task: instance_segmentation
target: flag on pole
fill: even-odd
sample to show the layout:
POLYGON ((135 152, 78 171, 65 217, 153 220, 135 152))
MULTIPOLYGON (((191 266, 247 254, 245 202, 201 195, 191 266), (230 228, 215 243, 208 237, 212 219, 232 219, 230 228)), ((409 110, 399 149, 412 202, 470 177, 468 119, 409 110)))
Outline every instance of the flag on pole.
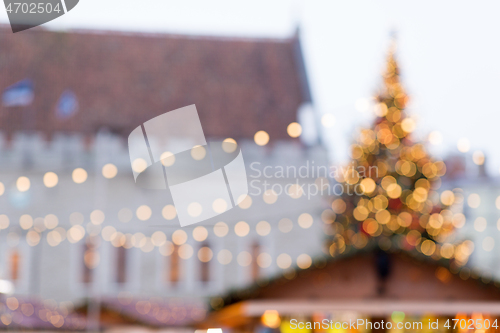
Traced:
POLYGON ((20 106, 27 106, 31 104, 34 98, 34 86, 33 82, 29 79, 25 79, 14 84, 6 88, 3 93, 2 98, 2 102, 3 106, 9 107, 20 106))
POLYGON ((79 105, 77 98, 73 91, 69 90, 65 90, 61 95, 59 99, 57 104, 57 108, 56 112, 58 117, 63 119, 68 118, 74 115, 78 110, 79 105))

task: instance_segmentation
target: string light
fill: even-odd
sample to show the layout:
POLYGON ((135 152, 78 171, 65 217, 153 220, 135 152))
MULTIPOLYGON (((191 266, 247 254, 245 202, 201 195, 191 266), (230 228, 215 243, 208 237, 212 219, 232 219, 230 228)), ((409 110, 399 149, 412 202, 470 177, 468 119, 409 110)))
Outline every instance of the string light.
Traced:
POLYGON ((254 136, 254 140, 257 145, 261 146, 265 146, 269 141, 269 135, 267 132, 260 130, 262 131, 258 131, 254 136))
POLYGON ((151 216, 152 215, 152 211, 150 207, 146 205, 142 205, 138 207, 136 211, 136 215, 139 220, 144 221, 148 220, 151 216))
POLYGON ((48 172, 44 174, 43 181, 44 185, 48 188, 52 188, 55 187, 58 183, 58 177, 56 173, 52 172, 48 172))
POLYGON ((296 122, 293 122, 289 124, 287 128, 287 132, 290 137, 295 138, 299 137, 302 133, 302 129, 301 125, 296 122))
POLYGON ((249 225, 245 222, 243 221, 241 221, 235 224, 234 230, 237 236, 242 237, 247 236, 250 230, 250 229, 249 225))
POLYGON ((282 269, 286 269, 290 267, 292 263, 292 259, 291 259, 290 255, 289 255, 285 253, 281 253, 277 258, 277 263, 278 267, 282 269))
POLYGON ((166 205, 162 210, 162 216, 167 220, 173 220, 177 215, 177 213, 175 207, 172 205, 166 205))
POLYGON ((213 230, 215 235, 219 237, 223 237, 227 235, 229 230, 229 229, 226 223, 222 222, 217 222, 214 226, 213 230))
POLYGON ((206 155, 206 150, 203 146, 197 145, 198 146, 194 146, 191 150, 191 156, 193 159, 198 161, 203 160, 206 155))
POLYGON ((238 199, 238 206, 242 209, 249 209, 252 204, 252 198, 248 195, 241 195, 238 199))
POLYGON ((161 162, 163 165, 168 167, 173 165, 174 164, 176 159, 174 154, 172 152, 166 151, 167 152, 163 152, 160 156, 161 162))
POLYGON ((272 258, 270 254, 263 252, 257 256, 257 263, 259 267, 263 268, 267 268, 271 266, 272 262, 272 258))
POLYGON ((231 153, 235 151, 237 148, 237 144, 235 140, 231 138, 227 138, 223 141, 222 146, 223 150, 227 153, 231 153))
POLYGON ((194 239, 199 242, 205 241, 206 240, 208 236, 208 232, 206 228, 202 226, 197 226, 197 227, 193 229, 193 239, 194 239))
POLYGON ((117 167, 113 164, 111 163, 107 163, 109 164, 104 165, 102 169, 102 174, 105 178, 110 179, 114 178, 117 175, 118 171, 117 167))
POLYGON ((271 231, 271 225, 266 221, 261 221, 257 223, 256 227, 256 231, 260 236, 264 236, 268 235, 271 231))
POLYGON ((88 176, 87 171, 82 168, 77 168, 73 170, 72 174, 72 178, 75 183, 80 184, 84 183, 87 180, 88 176))
POLYGON ((137 173, 141 173, 147 168, 148 164, 145 160, 141 158, 136 158, 132 163, 132 167, 133 171, 137 173))
POLYGON ((178 251, 179 255, 179 257, 186 260, 190 258, 193 254, 194 251, 191 245, 187 244, 184 244, 180 246, 178 251))
POLYGON ((17 179, 16 184, 17 189, 21 192, 25 192, 29 190, 31 185, 30 179, 24 176, 22 176, 17 179))
POLYGON ((226 211, 228 206, 226 201, 224 199, 220 198, 217 199, 213 201, 212 207, 214 211, 215 212, 220 214, 226 211))

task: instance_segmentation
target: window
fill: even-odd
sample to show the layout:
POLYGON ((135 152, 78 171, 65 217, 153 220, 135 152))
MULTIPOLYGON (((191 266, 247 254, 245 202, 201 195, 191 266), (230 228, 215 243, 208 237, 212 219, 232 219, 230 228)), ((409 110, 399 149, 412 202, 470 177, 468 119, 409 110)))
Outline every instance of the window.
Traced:
POLYGON ((171 255, 167 257, 169 261, 169 269, 167 273, 168 280, 172 285, 176 285, 179 282, 181 273, 180 268, 179 247, 178 245, 174 245, 173 251, 171 255))
POLYGON ((208 244, 207 243, 203 243, 199 250, 198 257, 200 265, 200 280, 204 283, 206 283, 210 281, 210 261, 212 257, 212 252, 208 244))
POLYGON ((251 252, 252 256, 251 271, 251 276, 253 281, 257 280, 259 277, 260 273, 260 269, 257 260, 257 258, 260 253, 260 245, 256 242, 252 244, 251 252))
POLYGON ((92 270, 98 265, 99 261, 99 255, 92 241, 89 237, 84 244, 83 251, 83 267, 82 282, 87 284, 92 282, 92 270))
POLYGON ((18 280, 19 278, 20 257, 18 250, 13 250, 10 255, 10 263, 9 261, 10 267, 10 276, 12 281, 14 282, 18 280))
POLYGON ((116 282, 121 284, 126 283, 127 257, 127 249, 121 246, 117 248, 116 249, 117 253, 116 264, 116 282))

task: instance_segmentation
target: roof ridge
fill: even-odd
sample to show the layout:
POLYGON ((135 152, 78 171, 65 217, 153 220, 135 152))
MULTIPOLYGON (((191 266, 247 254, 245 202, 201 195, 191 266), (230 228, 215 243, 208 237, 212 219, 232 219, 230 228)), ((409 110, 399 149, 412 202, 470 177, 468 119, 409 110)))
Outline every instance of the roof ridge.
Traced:
MULTIPOLYGON (((149 31, 127 30, 102 29, 82 28, 58 29, 49 29, 42 27, 37 27, 30 30, 30 33, 42 32, 57 33, 68 33, 86 35, 129 36, 127 37, 160 38, 164 37, 176 39, 206 40, 211 41, 222 41, 261 42, 284 43, 289 43, 293 41, 297 38, 296 34, 292 32, 287 37, 267 36, 254 36, 232 35, 219 35, 215 34, 189 33, 162 31, 149 31)), ((0 32, 11 32, 9 25, 5 24, 0 24, 0 32)))

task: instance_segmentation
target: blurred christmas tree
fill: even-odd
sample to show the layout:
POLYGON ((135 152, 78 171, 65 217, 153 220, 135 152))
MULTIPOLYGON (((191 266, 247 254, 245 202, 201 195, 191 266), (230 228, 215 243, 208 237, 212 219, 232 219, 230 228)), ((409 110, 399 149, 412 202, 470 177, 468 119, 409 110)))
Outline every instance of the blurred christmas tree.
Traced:
POLYGON ((444 258, 453 260, 457 266, 465 265, 472 250, 472 242, 468 241, 453 244, 449 239, 454 227, 463 225, 465 218, 461 212, 462 196, 459 190, 438 192, 441 185, 441 178, 446 172, 445 164, 430 157, 423 144, 413 141, 412 136, 416 123, 404 111, 409 99, 400 82, 399 68, 395 58, 395 42, 389 51, 382 89, 375 95, 375 112, 377 116, 371 129, 362 129, 357 142, 351 146, 352 163, 336 174, 336 178, 343 190, 341 195, 333 200, 330 224, 328 250, 332 257, 352 247, 360 249, 370 244, 378 246, 384 250, 395 248, 418 251, 436 259, 444 258))

